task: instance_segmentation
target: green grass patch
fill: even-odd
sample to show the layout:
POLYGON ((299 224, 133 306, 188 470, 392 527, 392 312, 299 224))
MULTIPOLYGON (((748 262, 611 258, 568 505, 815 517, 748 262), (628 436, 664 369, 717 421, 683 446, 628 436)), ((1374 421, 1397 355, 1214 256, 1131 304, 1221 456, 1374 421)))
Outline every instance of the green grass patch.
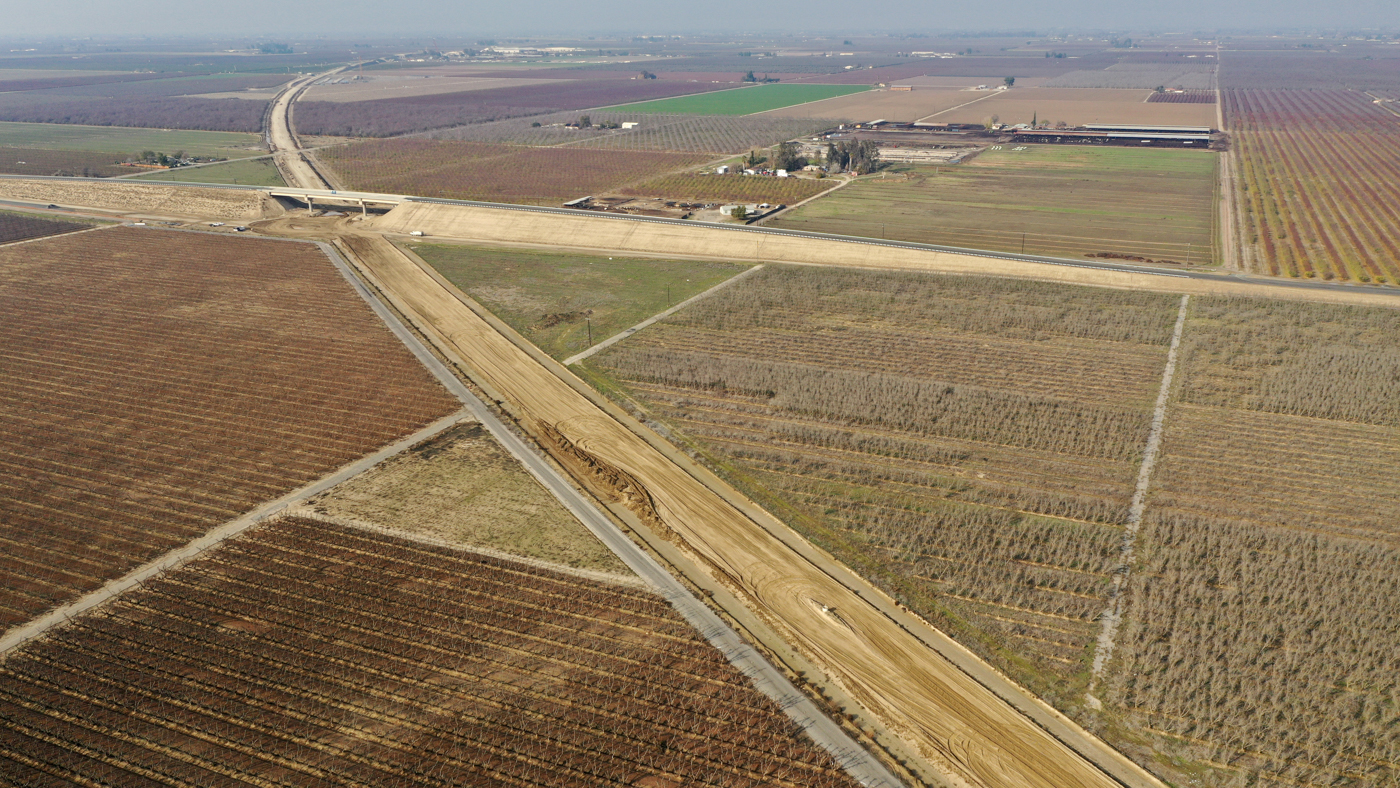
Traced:
POLYGON ((259 147, 263 141, 260 134, 248 133, 147 129, 139 128, 3 122, 0 126, 0 146, 79 151, 114 151, 133 153, 149 150, 171 154, 181 150, 188 154, 202 157, 247 158, 266 154, 259 147))
POLYGON ((715 115, 745 115, 807 103, 869 90, 868 86, 803 84, 770 84, 760 86, 718 91, 687 96, 621 105, 609 109, 651 114, 669 113, 715 115))
POLYGON ((1015 152, 1009 144, 1001 150, 987 150, 963 165, 895 165, 813 202, 771 223, 777 227, 1000 251, 1075 258, 1104 253, 1194 265, 1213 264, 1217 154, 1203 151, 1045 145, 1015 152))
POLYGON ((199 183, 252 185, 259 186, 282 186, 286 185, 271 158, 243 160, 208 166, 188 167, 157 171, 131 180, 169 181, 199 183))
POLYGON ((594 256, 448 245, 423 244, 409 247, 449 280, 555 359, 564 359, 587 348, 590 321, 593 341, 599 342, 747 269, 748 265, 700 261, 677 261, 643 258, 594 256))

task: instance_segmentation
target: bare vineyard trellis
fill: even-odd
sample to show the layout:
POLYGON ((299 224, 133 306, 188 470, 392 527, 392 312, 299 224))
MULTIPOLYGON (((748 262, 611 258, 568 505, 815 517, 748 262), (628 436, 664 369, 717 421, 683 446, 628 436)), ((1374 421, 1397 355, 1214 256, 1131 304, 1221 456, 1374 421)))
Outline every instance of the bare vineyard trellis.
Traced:
POLYGON ((7 546, 1 561, 0 625, 11 626, 99 585, 266 500, 273 499, 456 409, 456 404, 361 302, 317 248, 302 244, 118 228, 0 250, 8 275, 0 274, 6 373, 0 381, 0 426, 6 449, 0 456, 0 536, 7 546), (263 281, 262 290, 248 290, 249 281, 263 281))
POLYGON ((120 598, 105 614, 79 620, 50 639, 26 648, 0 666, 0 762, 18 779, 106 777, 118 785, 220 785, 273 778, 284 784, 629 786, 649 777, 661 784, 815 786, 852 786, 849 776, 651 592, 588 581, 519 564, 309 520, 279 520, 225 546, 217 553, 120 598))

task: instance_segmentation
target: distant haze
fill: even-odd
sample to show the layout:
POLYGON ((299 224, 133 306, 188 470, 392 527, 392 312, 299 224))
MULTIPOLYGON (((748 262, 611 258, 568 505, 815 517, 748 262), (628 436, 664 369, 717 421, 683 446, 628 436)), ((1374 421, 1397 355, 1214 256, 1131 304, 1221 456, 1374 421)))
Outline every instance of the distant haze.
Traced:
POLYGON ((296 37, 352 35, 565 35, 600 32, 655 33, 728 33, 732 38, 767 32, 855 34, 866 32, 921 32, 1079 29, 1188 32, 1221 29, 1400 29, 1400 3, 1395 0, 1339 0, 1323 3, 1306 0, 1064 0, 1054 3, 1015 1, 984 3, 912 0, 771 2, 642 0, 616 0, 606 3, 571 0, 527 0, 494 3, 466 0, 245 0, 237 2, 162 0, 51 0, 47 2, 0 0, 0 37, 149 35, 153 38, 239 34, 296 37))

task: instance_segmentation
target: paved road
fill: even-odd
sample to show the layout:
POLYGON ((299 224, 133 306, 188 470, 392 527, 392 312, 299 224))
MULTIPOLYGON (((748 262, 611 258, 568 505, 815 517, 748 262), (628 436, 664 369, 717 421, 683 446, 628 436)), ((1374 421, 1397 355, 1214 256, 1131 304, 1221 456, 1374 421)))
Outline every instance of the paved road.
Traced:
POLYGON ((320 244, 344 275, 398 337, 518 461, 616 555, 649 584, 734 665, 750 678, 758 689, 780 706, 817 744, 827 750, 861 785, 894 788, 903 784, 821 712, 816 705, 771 664, 621 530, 567 480, 514 433, 456 377, 351 272, 344 260, 328 245, 320 244))
MULTIPOLYGON (((684 225, 692 228, 701 226, 720 231, 753 233, 817 239, 871 246, 935 251, 966 256, 1157 276, 1321 291, 1362 292, 1389 297, 1400 297, 1400 287, 1392 285, 1365 285, 1199 270, 1176 270, 1154 267, 1080 259, 998 252, 958 247, 743 225, 703 224, 685 220, 615 214, 571 209, 421 197, 408 195, 340 191, 309 186, 296 186, 293 190, 303 191, 320 200, 355 202, 361 198, 371 202, 419 202, 590 217, 600 221, 627 221, 684 225)), ((142 181, 143 184, 257 191, 268 193, 288 191, 272 187, 166 181, 142 181)), ((77 181, 99 183, 112 179, 46 176, 1 175, 0 179, 77 181)), ((303 161, 302 166, 320 183, 325 184, 303 161)))

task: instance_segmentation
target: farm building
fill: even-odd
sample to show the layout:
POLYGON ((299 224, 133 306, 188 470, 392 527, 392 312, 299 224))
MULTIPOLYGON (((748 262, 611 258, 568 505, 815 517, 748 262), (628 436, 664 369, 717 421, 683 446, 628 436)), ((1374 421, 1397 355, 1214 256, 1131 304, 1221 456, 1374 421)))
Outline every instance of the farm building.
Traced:
POLYGON ((1059 144, 1093 144, 1143 146, 1208 148, 1212 141, 1211 133, 1166 133, 1158 132, 1106 131, 1083 129, 1036 130, 1016 127, 1012 132, 1016 142, 1059 144))

